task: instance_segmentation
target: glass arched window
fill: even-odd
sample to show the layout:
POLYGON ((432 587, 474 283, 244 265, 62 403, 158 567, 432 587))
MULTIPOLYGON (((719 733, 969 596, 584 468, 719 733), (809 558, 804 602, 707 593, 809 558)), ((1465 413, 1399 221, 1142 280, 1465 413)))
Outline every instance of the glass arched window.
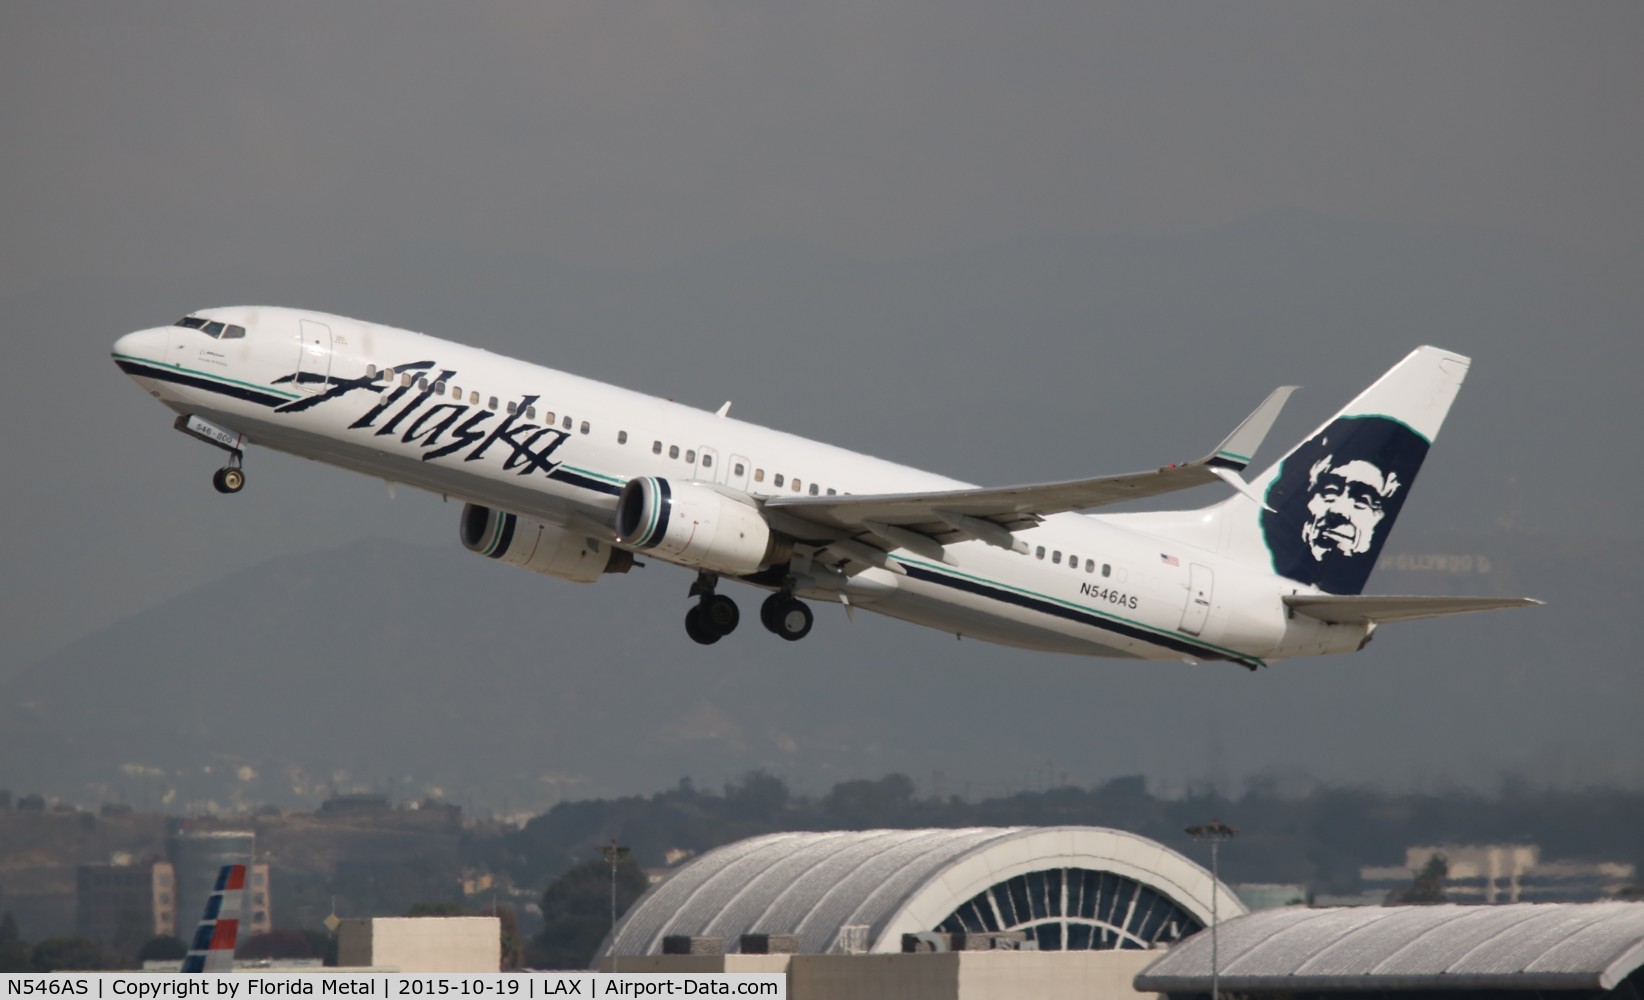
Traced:
POLYGON ((1203 925, 1186 910, 1152 888, 1116 873, 1076 868, 1060 868, 1027 873, 991 886, 960 906, 935 929, 944 932, 1026 931, 1040 950, 1146 949, 1173 943, 1201 930, 1203 925))

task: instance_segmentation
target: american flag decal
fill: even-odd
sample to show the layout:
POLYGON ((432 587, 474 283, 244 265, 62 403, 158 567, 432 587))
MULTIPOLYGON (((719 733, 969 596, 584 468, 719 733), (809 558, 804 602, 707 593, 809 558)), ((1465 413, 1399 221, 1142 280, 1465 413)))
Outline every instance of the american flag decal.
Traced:
POLYGON ((1167 565, 1172 566, 1179 566, 1179 559, 1172 555, 1160 553, 1160 557, 1162 562, 1167 565))

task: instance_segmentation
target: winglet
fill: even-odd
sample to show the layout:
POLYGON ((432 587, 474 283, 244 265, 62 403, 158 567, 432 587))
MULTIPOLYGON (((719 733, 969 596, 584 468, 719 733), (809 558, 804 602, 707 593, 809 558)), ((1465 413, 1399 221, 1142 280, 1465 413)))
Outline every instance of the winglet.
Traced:
POLYGON ((1239 425, 1227 437, 1202 463, 1213 467, 1238 471, 1246 468, 1290 396, 1299 387, 1293 386, 1281 386, 1275 390, 1239 425))

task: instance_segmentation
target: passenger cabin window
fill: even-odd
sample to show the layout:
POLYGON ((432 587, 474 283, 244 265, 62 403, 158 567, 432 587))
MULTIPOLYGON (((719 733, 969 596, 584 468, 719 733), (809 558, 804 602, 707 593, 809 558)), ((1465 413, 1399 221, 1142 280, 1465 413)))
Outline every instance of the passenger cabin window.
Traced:
POLYGON ((662 444, 659 440, 653 442, 652 450, 653 454, 661 454, 662 450, 662 444))
POLYGON ((367 366, 366 375, 368 379, 375 379, 379 373, 374 363, 367 366))
POLYGON ((809 489, 809 494, 813 496, 819 495, 819 489, 817 484, 813 482, 809 489))
POLYGON ((835 488, 828 488, 826 492, 827 495, 832 496, 837 495, 835 488))
POLYGON ((527 419, 535 420, 537 415, 534 406, 528 406, 526 409, 527 419))
POLYGON ((555 424, 556 416, 553 411, 546 411, 544 417, 544 421, 547 426, 551 427, 555 424))
POLYGON ((704 468, 711 468, 713 464, 713 455, 705 452, 702 457, 702 464, 704 468))
POLYGON ((1094 571, 1094 564, 1093 560, 1087 558, 1085 562, 1085 570, 1088 574, 1094 571))
POLYGON ((745 464, 741 462, 736 462, 733 467, 735 476, 740 477, 746 474, 746 469, 745 464))
POLYGON ((479 393, 475 390, 471 390, 469 396, 470 405, 478 405, 480 401, 479 393))
POLYGON ((401 374, 401 383, 403 387, 410 387, 413 383, 413 377, 409 372, 401 374))
POLYGON ((583 420, 580 425, 580 433, 585 435, 590 433, 591 427, 589 421, 583 420))
POLYGON ((516 403, 510 400, 506 405, 506 412, 513 415, 516 411, 516 403))
POLYGON ((435 395, 444 396, 446 388, 446 383, 442 381, 434 383, 434 391, 435 395))
POLYGON ((617 439, 619 444, 626 444, 628 439, 627 431, 623 430, 618 432, 617 439))
POLYGON ((778 487, 784 485, 784 475, 779 473, 773 475, 773 484, 778 487))
POLYGON ((801 480, 798 478, 794 478, 791 483, 791 488, 793 492, 797 493, 801 491, 801 480))
POLYGON ((425 392, 429 389, 429 384, 426 378, 420 377, 415 382, 417 389, 425 392))
POLYGON ((382 373, 383 378, 388 382, 392 382, 395 380, 396 376, 395 370, 391 368, 385 368, 382 373))
POLYGON ((1111 564, 1103 564, 1101 573, 1103 577, 1107 577, 1111 576, 1111 564))
POLYGON ((757 482, 763 482, 765 478, 765 470, 759 468, 755 470, 754 479, 757 482))
POLYGON ((1036 558, 1043 560, 1046 554, 1046 550, 1044 546, 1038 546, 1036 550, 1036 558))
POLYGON ((678 446, 672 445, 669 447, 668 454, 670 459, 675 459, 679 458, 680 450, 678 446))
POLYGON ((462 399, 463 395, 462 390, 458 386, 453 386, 451 392, 452 399, 459 401, 462 399))
POLYGON ((1061 565, 1062 553, 1060 550, 1055 550, 1052 555, 1052 560, 1053 564, 1061 565))
POLYGON ((494 411, 498 409, 499 403, 498 397, 492 396, 489 399, 487 408, 494 411))
POLYGON ((685 454, 685 461, 691 464, 695 464, 696 458, 696 452, 693 450, 687 450, 685 454))
POLYGON ((568 431, 572 429, 573 421, 569 415, 566 415, 562 421, 562 425, 563 429, 568 431))

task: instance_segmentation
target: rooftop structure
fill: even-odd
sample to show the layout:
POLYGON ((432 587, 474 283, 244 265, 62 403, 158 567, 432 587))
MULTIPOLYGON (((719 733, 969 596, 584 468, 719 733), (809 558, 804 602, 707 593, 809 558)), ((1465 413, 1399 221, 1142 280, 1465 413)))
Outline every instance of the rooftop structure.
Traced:
MULTIPOLYGON (((1219 929, 1219 976, 1222 989, 1248 996, 1352 991, 1497 992, 1585 992, 1644 987, 1644 904, 1611 902, 1588 904, 1509 904, 1493 906, 1450 905, 1267 910, 1225 922, 1219 929)), ((1135 977, 1136 989, 1174 994, 1205 993, 1209 990, 1211 949, 1207 934, 1180 944, 1135 977)))
POLYGON ((1024 932, 1027 946, 1042 950, 1150 949, 1186 938, 1210 922, 1212 891, 1221 893, 1217 906, 1224 918, 1244 913, 1246 908, 1200 866, 1159 843, 1119 830, 1090 827, 1015 828, 780 833, 749 839, 708 852, 647 892, 629 911, 595 957, 661 955, 668 937, 718 938, 734 954, 743 935, 794 935, 801 954, 895 953, 903 950, 903 935, 927 932, 1024 932))

